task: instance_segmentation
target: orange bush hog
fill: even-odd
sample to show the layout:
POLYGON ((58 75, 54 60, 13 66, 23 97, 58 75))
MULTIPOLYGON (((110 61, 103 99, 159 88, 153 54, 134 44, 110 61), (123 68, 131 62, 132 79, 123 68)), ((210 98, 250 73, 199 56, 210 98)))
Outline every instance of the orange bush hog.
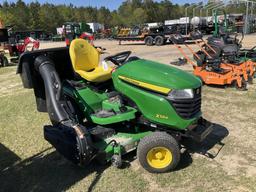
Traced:
POLYGON ((176 47, 192 66, 194 70, 194 74, 202 80, 202 82, 208 85, 236 85, 237 89, 246 90, 247 85, 247 81, 248 81, 252 71, 255 70, 250 71, 249 68, 251 68, 252 64, 250 60, 246 61, 239 60, 230 56, 234 54, 232 48, 230 48, 224 53, 228 53, 225 55, 221 55, 220 51, 214 47, 212 47, 206 43, 202 45, 200 43, 196 42, 200 49, 199 51, 195 52, 189 45, 184 42, 185 47, 190 51, 193 55, 194 60, 190 59, 181 46, 178 45, 175 40, 178 38, 181 39, 175 35, 170 39, 176 47))
POLYGON ((242 68, 243 72, 247 74, 243 75, 248 83, 252 84, 253 80, 254 75, 255 77, 256 67, 256 57, 254 53, 255 51, 254 52, 255 47, 251 49, 247 50, 246 49, 240 50, 242 40, 238 41, 235 36, 234 42, 229 44, 224 44, 220 42, 219 46, 213 45, 215 44, 210 44, 202 39, 201 40, 202 45, 198 40, 195 40, 196 45, 198 45, 201 50, 208 56, 210 55, 204 52, 206 51, 210 52, 209 51, 215 55, 212 56, 217 57, 222 57, 222 62, 227 64, 228 63, 232 65, 237 65, 234 67, 238 67, 239 64, 241 69, 242 68))

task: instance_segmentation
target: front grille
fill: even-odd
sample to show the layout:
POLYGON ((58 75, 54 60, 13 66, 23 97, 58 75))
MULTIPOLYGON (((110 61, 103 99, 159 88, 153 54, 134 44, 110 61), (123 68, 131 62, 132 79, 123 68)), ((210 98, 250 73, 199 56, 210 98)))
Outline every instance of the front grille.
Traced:
POLYGON ((180 116, 185 119, 190 119, 195 117, 201 110, 201 87, 198 88, 193 90, 194 94, 194 98, 192 99, 179 99, 169 100, 171 104, 174 108, 179 116, 180 116))

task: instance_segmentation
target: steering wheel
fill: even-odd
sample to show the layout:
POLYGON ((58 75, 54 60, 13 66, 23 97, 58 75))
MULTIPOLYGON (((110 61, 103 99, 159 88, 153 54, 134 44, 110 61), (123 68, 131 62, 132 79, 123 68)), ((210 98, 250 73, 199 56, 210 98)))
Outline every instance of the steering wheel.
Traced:
POLYGON ((131 51, 123 51, 125 52, 121 52, 114 55, 109 56, 104 59, 106 61, 110 61, 116 65, 120 66, 127 60, 131 53, 131 51))

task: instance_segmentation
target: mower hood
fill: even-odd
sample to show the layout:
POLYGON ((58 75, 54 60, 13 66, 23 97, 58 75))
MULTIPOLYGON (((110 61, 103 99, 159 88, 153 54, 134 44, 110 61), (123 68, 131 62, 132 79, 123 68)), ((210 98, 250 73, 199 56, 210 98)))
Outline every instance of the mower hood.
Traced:
POLYGON ((116 70, 113 74, 113 80, 115 77, 123 79, 125 78, 130 81, 133 81, 134 83, 139 82, 145 83, 150 85, 157 86, 169 89, 192 89, 197 88, 201 86, 201 81, 195 76, 187 72, 181 70, 177 68, 156 62, 142 59, 139 59, 125 64, 116 70))

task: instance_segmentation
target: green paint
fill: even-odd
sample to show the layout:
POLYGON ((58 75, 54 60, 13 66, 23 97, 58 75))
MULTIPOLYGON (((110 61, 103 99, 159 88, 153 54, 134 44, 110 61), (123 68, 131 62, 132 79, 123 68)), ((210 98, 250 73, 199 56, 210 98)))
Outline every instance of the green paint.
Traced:
POLYGON ((108 100, 106 100, 102 102, 102 109, 109 110, 114 110, 116 112, 120 112, 119 107, 120 109, 121 105, 119 102, 114 101, 112 102, 108 100))
POLYGON ((96 143, 95 142, 95 147, 104 152, 105 154, 106 152, 106 159, 109 160, 110 160, 113 155, 116 154, 125 154, 136 149, 139 141, 146 136, 151 134, 153 132, 148 131, 147 132, 131 133, 118 133, 115 135, 100 142, 96 143), (111 141, 114 140, 119 144, 117 146, 109 145, 108 145, 110 141, 111 141), (128 146, 130 147, 128 152, 127 150, 126 152, 127 147, 128 146))
POLYGON ((219 12, 223 13, 224 15, 224 29, 226 33, 227 31, 228 25, 226 12, 225 11, 224 9, 216 9, 213 14, 214 20, 215 24, 214 22, 215 29, 213 33, 214 38, 215 37, 219 37, 220 36, 219 31, 219 25, 218 18, 219 12))
POLYGON ((201 81, 197 78, 191 74, 189 74, 178 69, 151 61, 140 60, 129 63, 121 67, 113 73, 113 77, 114 85, 117 90, 125 95, 134 101, 138 107, 140 112, 149 120, 154 123, 164 125, 171 128, 183 130, 195 122, 201 116, 200 112, 195 118, 186 120, 180 117, 176 112, 172 106, 165 97, 164 95, 156 94, 147 91, 123 81, 118 78, 119 75, 125 76, 137 80, 149 83, 156 85, 174 89, 197 88, 201 86, 201 81))
POLYGON ((128 121, 135 118, 135 114, 137 111, 137 110, 130 107, 127 107, 127 112, 122 113, 118 113, 113 116, 102 118, 103 117, 98 117, 94 115, 91 115, 91 118, 93 122, 100 125, 104 125, 116 123, 126 121, 128 121))
MULTIPOLYGON (((153 123, 162 125, 170 129, 182 130, 186 129, 189 125, 194 124, 201 115, 199 112, 197 116, 191 119, 184 119, 180 117, 167 99, 165 95, 150 92, 142 88, 130 84, 118 78, 121 75, 139 81, 171 89, 193 89, 201 86, 201 81, 193 75, 176 68, 151 61, 145 60, 137 60, 125 64, 117 69, 112 75, 112 77, 115 89, 135 102, 141 114, 146 118, 153 123)), ((77 90, 75 89, 67 90, 75 99, 84 113, 86 118, 96 124, 103 125, 107 125, 115 123, 128 121, 134 119, 137 110, 127 105, 127 112, 120 113, 120 103, 116 101, 109 101, 107 95, 104 93, 99 93, 87 87, 86 88, 77 90), (95 116, 94 113, 102 109, 105 110, 112 110, 116 112, 116 115, 104 118, 95 116)))
POLYGON ((200 86, 201 86, 201 81, 197 79, 194 75, 171 66, 162 64, 157 62, 141 59, 139 60, 133 61, 126 64, 116 70, 117 71, 113 73, 113 79, 114 83, 116 82, 119 75, 127 77, 154 85, 172 89, 177 89, 196 88, 200 86))
POLYGON ((95 91, 94 91, 88 87, 85 87, 87 88, 77 90, 73 88, 68 87, 64 87, 63 89, 65 93, 75 99, 75 100, 79 105, 82 110, 83 111, 88 114, 89 114, 101 109, 102 103, 104 100, 108 98, 106 94, 104 93, 99 93, 95 91))
POLYGON ((84 89, 78 90, 78 94, 80 99, 83 101, 84 101, 85 105, 87 105, 94 111, 99 110, 101 107, 102 102, 106 99, 107 99, 106 93, 105 95, 104 93, 102 94, 98 93, 94 91, 89 88, 84 89))

